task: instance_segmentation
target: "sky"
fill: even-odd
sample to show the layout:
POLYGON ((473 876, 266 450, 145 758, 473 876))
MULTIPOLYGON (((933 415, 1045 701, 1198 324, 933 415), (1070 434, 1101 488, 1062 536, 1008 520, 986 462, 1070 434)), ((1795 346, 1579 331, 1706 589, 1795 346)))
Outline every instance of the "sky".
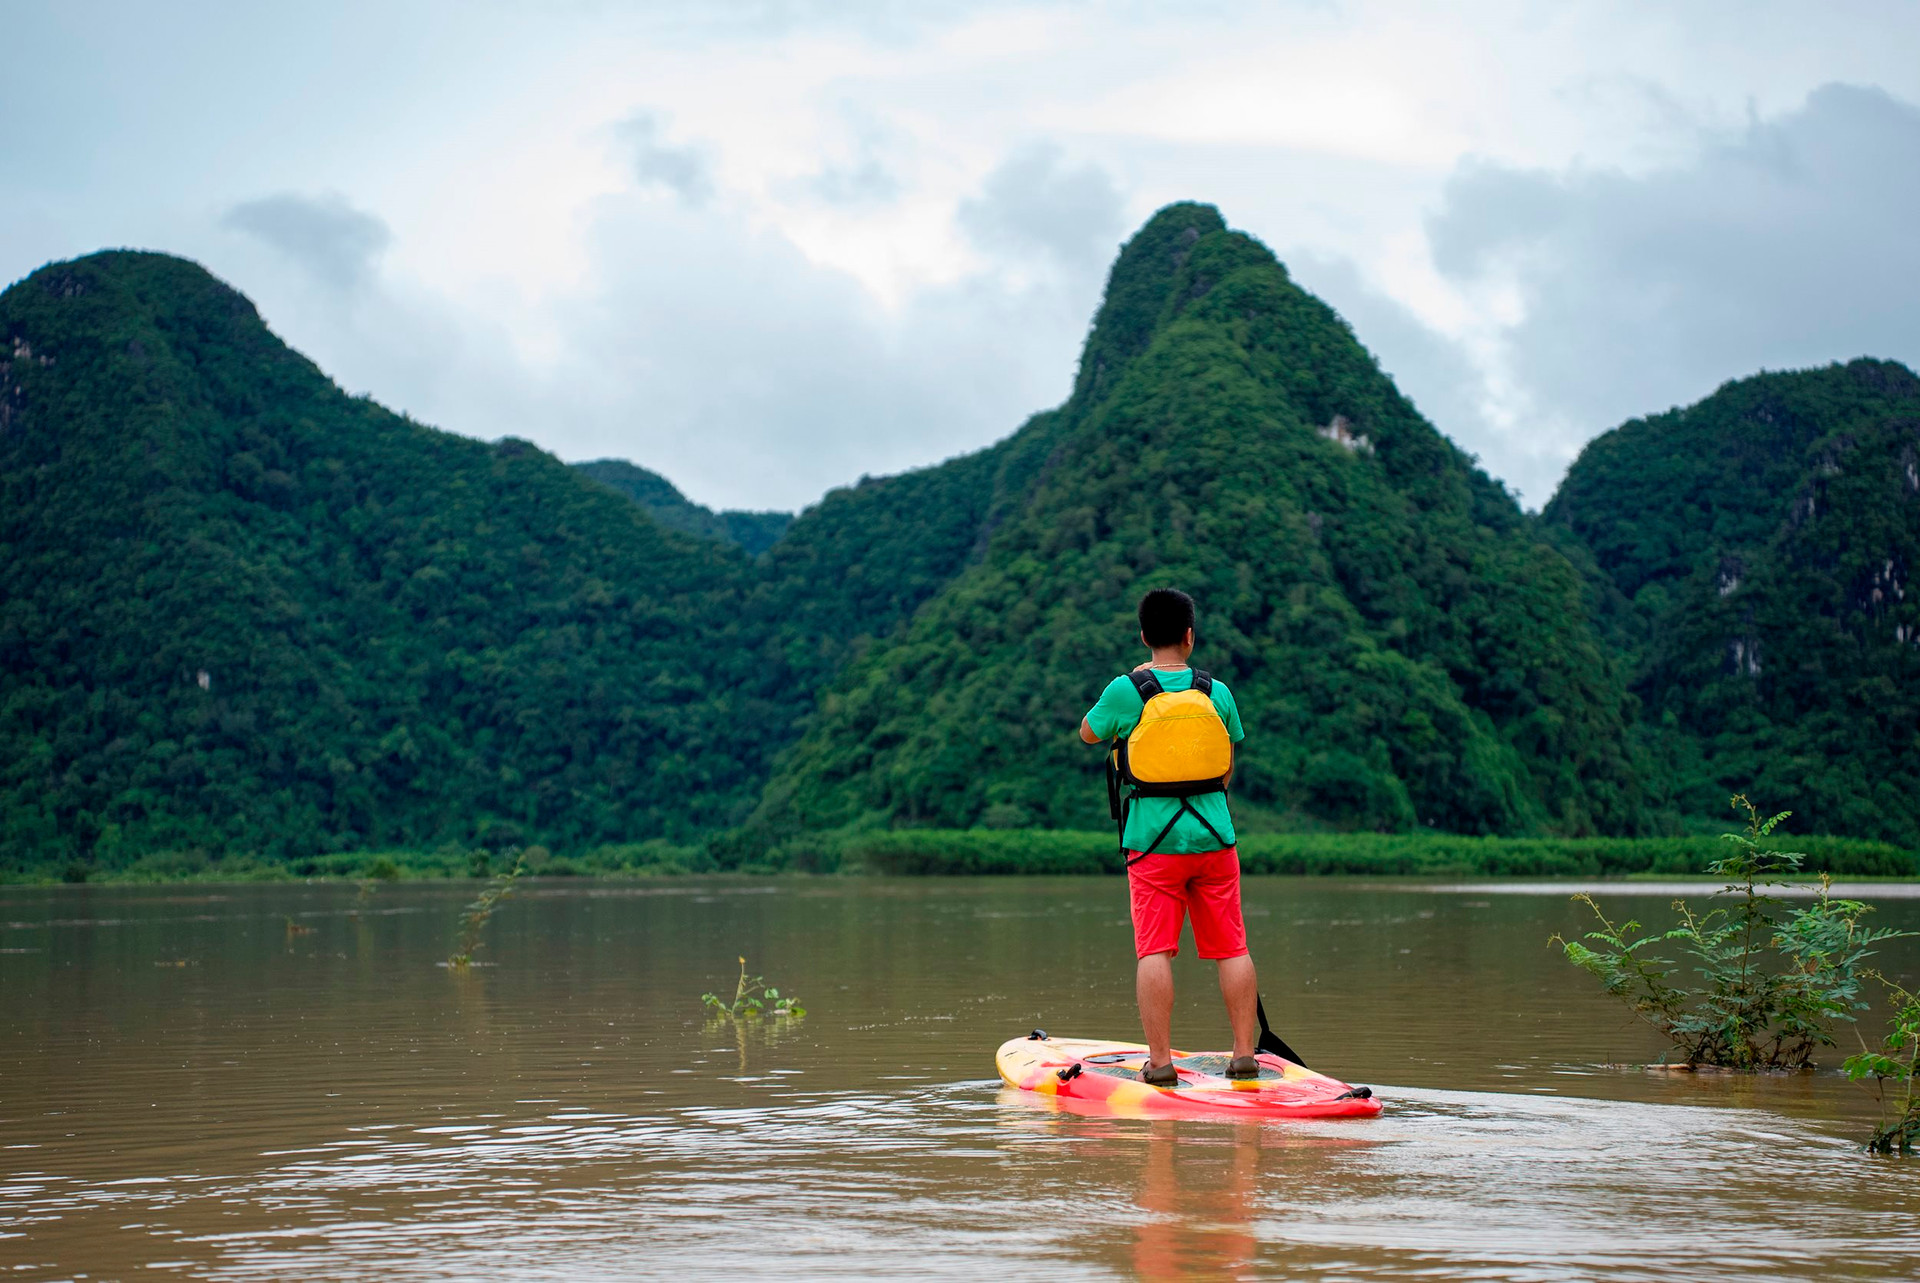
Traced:
POLYGON ((693 0, 281 5, 0 1, 8 57, 0 91, 0 281, 103 247, 158 249, 195 259, 252 298, 274 330, 345 386, 451 432, 528 438, 568 460, 627 457, 715 507, 800 509, 835 487, 986 446, 1065 398, 1113 254, 1154 209, 1175 200, 1211 201, 1334 306, 1428 418, 1538 509, 1586 440, 1628 419, 1697 400, 1730 378, 1869 355, 1920 362, 1920 6, 1907 2, 1238 3, 693 0))

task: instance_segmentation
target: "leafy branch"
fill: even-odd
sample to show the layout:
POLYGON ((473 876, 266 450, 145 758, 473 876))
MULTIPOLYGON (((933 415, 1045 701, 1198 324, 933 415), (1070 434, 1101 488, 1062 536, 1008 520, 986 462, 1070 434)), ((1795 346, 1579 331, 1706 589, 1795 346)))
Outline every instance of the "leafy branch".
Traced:
POLYGON ((1709 867, 1727 882, 1722 891, 1735 897, 1731 907, 1698 914, 1684 899, 1673 902, 1680 925, 1661 933, 1642 935, 1639 922, 1612 923, 1589 895, 1575 896, 1592 910, 1601 925, 1575 942, 1553 936, 1569 960, 1601 981, 1605 989, 1673 1042, 1688 1068, 1707 1066, 1744 1070, 1809 1068, 1816 1049, 1834 1044, 1831 1027, 1868 1007, 1860 992, 1865 963, 1879 943, 1911 933, 1862 926, 1869 905, 1832 897, 1825 876, 1815 903, 1782 914, 1783 901, 1761 889, 1780 884, 1801 868, 1805 853, 1775 850, 1766 845, 1791 811, 1764 817, 1745 795, 1735 795, 1730 804, 1744 815, 1744 830, 1724 835, 1736 849, 1709 867), (1651 951, 1669 944, 1690 957, 1699 983, 1675 982, 1674 962, 1651 951))
POLYGON ((1863 973, 1882 983, 1896 1006, 1880 1051, 1871 1050, 1861 1036, 1862 1052, 1845 1060, 1843 1068, 1849 1080, 1873 1079, 1881 1107, 1881 1118, 1867 1147, 1881 1153, 1911 1154, 1920 1135, 1920 1098, 1916 1098, 1916 1076, 1920 1074, 1920 998, 1875 970, 1863 973), (1887 1086, 1889 1082, 1904 1084, 1897 1101, 1898 1114, 1891 1123, 1887 1120, 1887 1086))
POLYGON ((494 876, 476 899, 467 906, 462 915, 458 940, 455 951, 448 959, 448 966, 463 970, 471 965, 473 955, 481 946, 483 929, 502 901, 511 895, 518 880, 525 871, 524 857, 516 849, 512 864, 507 870, 494 876))
POLYGON ((782 995, 778 989, 766 986, 763 977, 747 975, 745 958, 741 955, 739 977, 735 992, 730 1001, 710 992, 700 996, 703 1005, 714 1019, 737 1024, 742 1021, 766 1016, 783 1019, 797 1019, 807 1014, 796 996, 782 995))

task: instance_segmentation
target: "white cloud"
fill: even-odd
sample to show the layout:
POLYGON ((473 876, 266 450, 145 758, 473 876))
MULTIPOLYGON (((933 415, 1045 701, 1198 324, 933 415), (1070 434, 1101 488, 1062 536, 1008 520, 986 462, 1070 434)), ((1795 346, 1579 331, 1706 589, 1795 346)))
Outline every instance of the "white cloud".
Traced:
POLYGON ((980 194, 959 203, 958 220, 977 244, 987 251, 1022 257, 1038 252, 1068 266, 1103 266, 1123 229, 1124 198, 1109 175, 1096 165, 1068 166, 1058 145, 1038 144, 1021 148, 987 176, 980 194))
POLYGON ((901 182, 878 158, 868 155, 851 166, 827 165, 805 182, 807 189, 830 205, 848 207, 883 205, 897 198, 903 191, 901 182))
POLYGON ((1913 236, 1914 211, 1920 208, 1920 110, 1879 91, 1834 85, 1819 89, 1801 109, 1750 125, 1706 148, 1693 162, 1640 175, 1580 168, 1552 172, 1470 163, 1457 171, 1429 228, 1435 261, 1445 276, 1467 288, 1505 288, 1518 302, 1517 314, 1496 328, 1484 375, 1506 382, 1508 410, 1518 424, 1504 453, 1509 473, 1524 469, 1523 488, 1539 502, 1584 440, 1628 418, 1696 400, 1730 377, 1870 355, 1920 364, 1920 241, 1913 236))
POLYGON ((360 289, 371 280, 379 258, 391 242, 391 231, 381 219, 354 208, 338 193, 314 197, 283 193, 236 204, 221 219, 226 226, 247 233, 281 253, 321 283, 342 292, 360 289))
MULTIPOLYGON (((1897 0, 1709 0, 1683 6, 1364 0, 1258 5, 1103 0, 954 2, 780 0, 531 7, 503 0, 417 0, 279 8, 85 1, 27 8, 10 20, 0 118, 17 122, 0 173, 0 277, 17 278, 46 260, 129 243, 197 256, 258 300, 278 330, 351 387, 473 436, 526 435, 571 458, 614 453, 662 468, 703 502, 796 505, 855 475, 926 462, 997 437, 1063 395, 1114 244, 1162 202, 1209 199, 1324 289, 1433 419, 1539 503, 1582 434, 1823 343, 1890 349, 1885 280, 1856 288, 1818 229, 1877 244, 1861 210, 1888 199, 1842 132, 1800 139, 1832 158, 1831 194, 1763 236, 1721 192, 1752 115, 1783 129, 1821 83, 1854 82, 1920 103, 1920 8, 1897 0), (1835 284, 1755 293, 1713 255, 1761 245, 1835 284), (1647 287, 1675 290, 1667 348, 1610 350, 1647 287), (1642 206, 1701 218, 1691 246, 1620 230, 1642 206), (1641 293, 1610 292, 1596 264, 1610 254, 1641 293), (1749 311, 1709 325, 1716 296, 1748 299, 1749 311), (1759 324, 1791 297, 1798 321, 1759 324), (350 192, 352 204, 285 194, 350 192)), ((1780 178, 1746 190, 1784 220, 1797 198, 1780 178)))
POLYGON ((1006 256, 1046 256, 1044 272, 989 264, 949 285, 928 286, 889 308, 850 273, 812 260, 777 230, 752 228, 739 213, 666 204, 637 195, 607 198, 594 211, 590 237, 595 289, 555 310, 567 356, 548 374, 565 409, 542 440, 563 437, 568 458, 621 453, 660 470, 704 501, 730 506, 802 506, 833 485, 918 465, 988 444, 1012 430, 1027 414, 1063 399, 1094 302, 1121 198, 1096 170, 1063 164, 1056 153, 1022 152, 996 173, 1032 171, 1042 181, 1013 195, 990 184, 969 208, 1006 256))
POLYGON ((643 184, 664 186, 692 204, 702 204, 714 193, 709 159, 701 148, 669 142, 665 136, 664 121, 658 113, 642 112, 617 125, 614 133, 629 152, 634 173, 643 184))

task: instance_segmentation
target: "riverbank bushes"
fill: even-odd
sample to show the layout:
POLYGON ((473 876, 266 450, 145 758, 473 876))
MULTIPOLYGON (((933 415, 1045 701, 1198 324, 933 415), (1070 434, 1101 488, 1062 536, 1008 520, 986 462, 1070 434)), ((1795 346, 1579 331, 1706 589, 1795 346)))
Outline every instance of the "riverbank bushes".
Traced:
MULTIPOLYGON (((1316 834, 1243 834, 1240 844, 1243 869, 1250 874, 1397 877, 1646 877, 1704 875, 1726 848, 1715 836, 1630 839, 1491 838, 1432 834, 1316 834)), ((1122 864, 1110 833, 1065 830, 911 829, 811 835, 789 842, 738 868, 740 872, 860 873, 913 876, 1118 874, 1122 864)), ((198 852, 164 853, 105 870, 50 864, 0 875, 14 882, 218 882, 399 876, 411 879, 485 877, 500 871, 501 853, 449 846, 430 851, 358 852, 279 861, 244 856, 215 859, 198 852)), ((704 847, 655 840, 558 854, 536 846, 525 851, 530 876, 670 876, 719 872, 720 865, 704 847)), ((1806 853, 1804 873, 1879 878, 1917 876, 1915 853, 1888 844, 1855 839, 1810 837, 1797 840, 1806 853)))
MULTIPOLYGON (((1724 853, 1724 843, 1712 836, 1639 839, 1522 839, 1437 835, 1323 834, 1243 834, 1239 843, 1243 871, 1251 874, 1395 876, 1600 877, 1700 875, 1724 853)), ((775 853, 798 867, 896 874, 1070 874, 1119 872, 1122 863, 1110 834, 1064 831, 896 830, 810 840, 775 853)), ((1801 840, 1807 851, 1806 872, 1859 877, 1908 877, 1916 875, 1915 853, 1877 842, 1829 838, 1801 840)))

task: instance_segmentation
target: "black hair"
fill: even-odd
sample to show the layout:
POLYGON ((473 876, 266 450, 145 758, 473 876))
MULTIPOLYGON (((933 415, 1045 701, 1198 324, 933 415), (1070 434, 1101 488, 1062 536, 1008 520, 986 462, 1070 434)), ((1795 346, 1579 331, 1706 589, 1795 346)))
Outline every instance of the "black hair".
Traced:
POLYGON ((1183 641, 1188 630, 1194 627, 1196 615, 1193 599, 1181 590, 1163 588, 1150 591, 1140 601, 1138 615, 1142 636, 1148 646, 1156 648, 1176 646, 1183 641))

